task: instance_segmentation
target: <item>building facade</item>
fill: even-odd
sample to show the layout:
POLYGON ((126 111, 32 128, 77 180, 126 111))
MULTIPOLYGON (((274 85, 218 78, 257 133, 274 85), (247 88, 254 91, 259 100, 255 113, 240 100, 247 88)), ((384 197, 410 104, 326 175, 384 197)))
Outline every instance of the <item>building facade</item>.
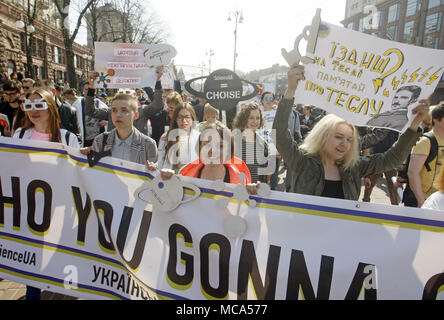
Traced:
MULTIPOLYGON (((341 23, 347 28, 366 33, 390 40, 425 47, 444 50, 444 0, 347 0, 346 7, 345 18, 341 23), (372 13, 375 20, 366 18, 372 13), (372 11, 372 6, 377 9, 372 11)), ((444 100, 444 76, 443 76, 432 99, 432 104, 436 104, 444 100)))
MULTIPOLYGON (((0 73, 9 75, 14 72, 21 72, 27 77, 31 76, 35 79, 51 79, 60 84, 67 79, 65 48, 62 34, 60 30, 60 17, 50 0, 0 0, 0 73), (27 7, 28 3, 38 6, 39 10, 33 19, 30 15, 30 11, 27 7), (32 74, 28 71, 32 67, 32 74)), ((87 57, 92 55, 92 50, 75 42, 73 48, 75 55, 76 74, 80 77, 92 69, 87 57)))

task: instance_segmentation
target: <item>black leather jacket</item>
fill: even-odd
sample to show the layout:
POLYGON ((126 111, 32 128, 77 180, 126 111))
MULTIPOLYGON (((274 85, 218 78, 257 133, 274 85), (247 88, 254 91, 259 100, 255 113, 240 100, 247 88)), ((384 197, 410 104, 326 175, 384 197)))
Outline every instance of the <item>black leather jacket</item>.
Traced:
POLYGON ((80 130, 76 114, 77 110, 67 103, 57 98, 55 98, 59 113, 61 121, 61 128, 65 129, 77 135, 78 139, 80 136, 80 130))

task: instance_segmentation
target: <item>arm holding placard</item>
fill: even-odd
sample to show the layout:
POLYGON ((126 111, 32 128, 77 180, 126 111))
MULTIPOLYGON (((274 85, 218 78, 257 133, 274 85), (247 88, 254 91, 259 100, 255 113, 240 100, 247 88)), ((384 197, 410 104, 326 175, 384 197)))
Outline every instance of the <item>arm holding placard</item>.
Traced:
POLYGON ((163 74, 164 70, 164 66, 161 66, 156 68, 157 78, 155 88, 154 97, 153 101, 148 105, 143 105, 140 111, 140 116, 144 118, 149 118, 151 117, 158 112, 161 111, 164 105, 163 96, 162 97, 163 90, 162 92, 161 78, 163 74))

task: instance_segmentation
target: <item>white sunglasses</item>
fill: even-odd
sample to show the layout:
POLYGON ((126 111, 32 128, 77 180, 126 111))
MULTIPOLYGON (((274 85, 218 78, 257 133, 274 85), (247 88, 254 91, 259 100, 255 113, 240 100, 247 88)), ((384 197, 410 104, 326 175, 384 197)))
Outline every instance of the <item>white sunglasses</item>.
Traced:
POLYGON ((31 110, 40 111, 47 110, 48 108, 48 104, 42 99, 44 98, 33 101, 32 101, 28 99, 27 98, 23 104, 23 110, 26 111, 33 111, 31 110))

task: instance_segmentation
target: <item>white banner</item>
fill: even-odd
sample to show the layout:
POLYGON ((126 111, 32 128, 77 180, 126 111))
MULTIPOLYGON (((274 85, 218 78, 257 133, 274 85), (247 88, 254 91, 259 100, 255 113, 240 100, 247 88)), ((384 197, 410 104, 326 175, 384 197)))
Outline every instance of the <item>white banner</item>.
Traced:
POLYGON ((444 71, 444 50, 438 50, 420 47, 382 39, 370 35, 322 22, 319 31, 314 54, 314 63, 305 65, 305 74, 306 80, 299 84, 295 97, 295 102, 317 106, 348 120, 356 125, 391 128, 398 131, 405 131, 413 117, 410 111, 423 99, 427 99, 434 91, 444 71))
MULTIPOLYGON (((444 299, 444 257, 441 252, 444 242, 444 212, 323 198, 276 192, 265 198, 253 197, 240 206, 239 215, 246 224, 246 232, 234 239, 226 234, 224 226, 227 219, 237 214, 240 199, 245 191, 242 186, 226 185, 224 190, 209 181, 180 177, 199 187, 201 192, 199 199, 181 204, 174 212, 164 213, 153 210, 151 205, 136 198, 133 193, 141 187, 150 186, 153 177, 140 165, 106 157, 92 169, 85 158, 76 150, 57 144, 7 138, 0 138, 0 264, 0 277, 61 293, 91 299, 370 299, 444 299)), ((185 191, 186 200, 194 195, 190 191, 185 191)))
MULTIPOLYGON (((166 44, 136 44, 124 43, 102 42, 95 42, 95 69, 100 75, 98 80, 97 87, 103 87, 104 83, 109 88, 137 88, 150 87, 154 88, 157 78, 156 71, 156 67, 161 65, 166 66, 170 64, 171 60, 177 53, 174 47, 166 44)), ((171 76, 168 69, 161 81, 169 88, 171 82, 170 80, 171 76)))

